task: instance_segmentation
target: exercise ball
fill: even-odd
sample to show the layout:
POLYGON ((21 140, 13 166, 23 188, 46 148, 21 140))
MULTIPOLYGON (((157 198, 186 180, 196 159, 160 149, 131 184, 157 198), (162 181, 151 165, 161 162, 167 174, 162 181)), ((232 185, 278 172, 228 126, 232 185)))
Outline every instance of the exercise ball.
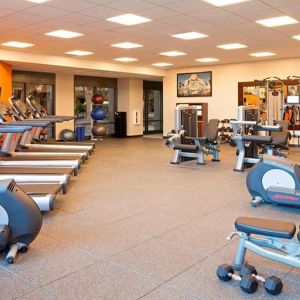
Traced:
POLYGON ((106 112, 101 107, 98 107, 94 108, 91 112, 91 116, 93 120, 98 120, 96 121, 104 120, 107 116, 106 112))
POLYGON ((103 136, 107 134, 107 126, 102 124, 97 123, 93 125, 92 132, 93 136, 98 137, 103 136))
POLYGON ((65 129, 60 132, 60 137, 63 141, 67 142, 74 141, 76 136, 75 135, 74 131, 67 129, 65 129))
POLYGON ((43 129, 40 131, 40 135, 47 135, 47 130, 43 129))
POLYGON ((93 104, 103 104, 104 100, 105 100, 104 96, 100 94, 97 94, 93 96, 92 99, 93 104))

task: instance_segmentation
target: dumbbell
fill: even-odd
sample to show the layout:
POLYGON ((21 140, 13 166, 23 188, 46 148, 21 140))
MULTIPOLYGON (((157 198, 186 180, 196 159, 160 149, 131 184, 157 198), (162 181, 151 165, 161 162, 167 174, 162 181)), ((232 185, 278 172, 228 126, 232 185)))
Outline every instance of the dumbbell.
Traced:
POLYGON ((257 271, 255 267, 251 265, 245 265, 241 268, 240 273, 240 277, 252 275, 251 276, 253 277, 258 281, 263 283, 265 289, 269 294, 273 295, 277 295, 281 293, 283 286, 281 279, 275 276, 271 276, 267 278, 266 279, 262 277, 257 275, 257 271))
POLYGON ((218 267, 217 272, 216 272, 219 279, 225 282, 227 282, 233 279, 239 282, 240 284, 240 288, 245 292, 249 294, 253 293, 257 290, 258 286, 258 282, 255 277, 250 274, 242 277, 238 275, 234 274, 234 270, 231 266, 227 264, 223 264, 218 267))

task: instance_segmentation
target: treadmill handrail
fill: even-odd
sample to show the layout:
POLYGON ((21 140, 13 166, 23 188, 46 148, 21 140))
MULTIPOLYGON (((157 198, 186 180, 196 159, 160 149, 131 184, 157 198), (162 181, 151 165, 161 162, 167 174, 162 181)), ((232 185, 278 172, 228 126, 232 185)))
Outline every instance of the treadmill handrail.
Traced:
POLYGON ((9 126, 1 125, 0 128, 0 133, 24 133, 25 131, 29 131, 33 128, 29 126, 9 126))
POLYGON ((33 120, 30 119, 30 120, 6 122, 2 124, 9 126, 22 126, 22 125, 26 126, 30 126, 34 128, 45 127, 46 127, 52 122, 47 121, 33 120))

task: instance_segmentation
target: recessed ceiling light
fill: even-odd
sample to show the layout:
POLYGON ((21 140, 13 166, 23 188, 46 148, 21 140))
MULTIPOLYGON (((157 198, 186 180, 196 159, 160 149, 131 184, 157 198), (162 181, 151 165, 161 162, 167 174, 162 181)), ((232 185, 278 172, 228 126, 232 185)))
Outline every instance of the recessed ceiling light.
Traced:
POLYGON ((244 2, 247 2, 251 0, 203 0, 203 1, 218 7, 230 5, 236 4, 244 2))
POLYGON ((138 59, 134 58, 126 57, 120 57, 122 58, 117 58, 113 59, 116 61, 123 62, 131 62, 138 61, 138 59))
POLYGON ((105 19, 108 21, 124 25, 130 26, 144 23, 152 21, 152 20, 147 18, 132 14, 123 14, 125 15, 121 15, 105 19))
POLYGON ((51 1, 53 0, 25 0, 25 1, 34 3, 39 4, 40 4, 51 1))
POLYGON ((257 23, 264 26, 269 27, 273 27, 286 25, 295 24, 299 22, 295 19, 288 16, 280 16, 282 17, 266 18, 268 19, 257 20, 256 23, 257 23))
POLYGON ((186 55, 186 53, 178 51, 166 51, 168 52, 164 52, 158 53, 161 55, 173 57, 178 56, 186 55))
POLYGON ((3 46, 13 47, 20 48, 25 48, 34 46, 34 44, 21 42, 13 41, 9 41, 11 42, 7 42, 0 44, 3 46))
POLYGON ((64 53, 66 54, 78 56, 85 56, 94 54, 94 52, 88 51, 76 50, 72 50, 74 51, 69 51, 64 53))
POLYGON ((170 63, 166 63, 162 62, 163 63, 153 63, 152 66, 160 67, 164 67, 170 66, 174 65, 170 63))
POLYGON ((296 35, 294 36, 293 37, 293 38, 300 41, 300 35, 296 35))
POLYGON ((83 34, 76 32, 69 31, 65 30, 57 30, 55 31, 46 33, 45 35, 50 36, 61 38, 69 39, 71 38, 75 38, 83 35, 83 34))
POLYGON ((118 43, 110 45, 113 47, 116 47, 126 49, 131 49, 136 48, 143 47, 143 45, 129 42, 125 42, 121 43, 118 43))
POLYGON ((175 34, 171 36, 173 37, 185 40, 190 40, 202 38, 208 37, 208 35, 197 32, 185 32, 187 33, 175 34))
POLYGON ((248 55, 255 57, 262 57, 273 56, 277 54, 270 52, 254 52, 256 53, 251 53, 248 55))
POLYGON ((220 60, 216 58, 201 58, 197 59, 194 61, 206 63, 211 62, 215 62, 220 60))
POLYGON ((238 43, 234 43, 230 44, 226 44, 217 46, 217 47, 222 49, 229 50, 238 49, 245 48, 248 46, 238 43))

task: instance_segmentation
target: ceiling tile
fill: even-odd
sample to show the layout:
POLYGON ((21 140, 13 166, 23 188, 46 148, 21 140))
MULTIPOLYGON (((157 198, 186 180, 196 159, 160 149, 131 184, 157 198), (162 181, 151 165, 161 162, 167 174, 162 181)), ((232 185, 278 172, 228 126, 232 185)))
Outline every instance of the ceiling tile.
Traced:
POLYGON ((153 4, 139 0, 129 0, 131 1, 125 0, 117 0, 119 1, 114 1, 110 3, 104 4, 104 6, 119 10, 121 10, 127 13, 133 13, 137 11, 142 10, 153 8, 155 7, 153 4))
POLYGON ((45 18, 53 18, 69 14, 69 12, 65 10, 54 8, 44 5, 37 5, 22 11, 25 13, 31 14, 37 16, 45 18))
POLYGON ((98 4, 83 0, 76 0, 66 1, 56 0, 52 0, 50 1, 45 3, 45 5, 51 7, 61 9, 72 12, 79 12, 82 10, 91 8, 97 6, 98 4))

